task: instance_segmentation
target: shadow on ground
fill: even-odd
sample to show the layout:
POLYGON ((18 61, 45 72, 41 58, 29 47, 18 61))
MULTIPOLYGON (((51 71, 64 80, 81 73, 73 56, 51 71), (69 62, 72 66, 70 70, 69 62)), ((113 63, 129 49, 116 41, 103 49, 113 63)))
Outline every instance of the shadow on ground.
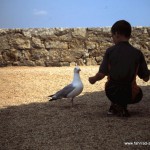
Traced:
POLYGON ((145 149, 149 148, 148 146, 138 145, 130 145, 126 146, 124 142, 149 142, 150 136, 149 132, 150 120, 150 108, 149 110, 150 102, 149 100, 150 96, 149 92, 150 90, 150 86, 145 86, 147 87, 142 87, 144 95, 143 101, 139 104, 129 106, 129 110, 131 113, 131 117, 129 118, 107 117, 106 113, 109 107, 109 102, 106 97, 104 91, 90 93, 86 93, 82 96, 77 97, 75 101, 75 105, 72 109, 71 104, 68 100, 63 100, 50 102, 36 103, 31 103, 26 105, 14 106, 9 106, 6 108, 0 110, 0 121, 1 119, 0 128, 0 149, 3 150, 43 150, 92 150, 103 149, 107 150, 132 149, 145 149))

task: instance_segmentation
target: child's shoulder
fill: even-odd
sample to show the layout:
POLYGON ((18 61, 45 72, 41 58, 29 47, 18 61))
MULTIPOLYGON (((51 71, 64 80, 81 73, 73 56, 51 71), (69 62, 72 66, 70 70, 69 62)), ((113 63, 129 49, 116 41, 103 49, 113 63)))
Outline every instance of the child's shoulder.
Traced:
POLYGON ((116 45, 115 45, 108 47, 106 50, 107 54, 108 53, 112 51, 116 48, 116 45))
POLYGON ((141 50, 137 48, 132 45, 130 45, 134 51, 140 55, 142 54, 142 51, 141 50))

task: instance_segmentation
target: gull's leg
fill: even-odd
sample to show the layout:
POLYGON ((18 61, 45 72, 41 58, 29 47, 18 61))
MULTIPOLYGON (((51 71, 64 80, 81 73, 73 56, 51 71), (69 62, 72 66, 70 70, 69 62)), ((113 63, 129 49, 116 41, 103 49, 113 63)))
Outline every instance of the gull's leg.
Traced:
POLYGON ((73 100, 74 98, 71 99, 72 106, 73 108, 73 100))

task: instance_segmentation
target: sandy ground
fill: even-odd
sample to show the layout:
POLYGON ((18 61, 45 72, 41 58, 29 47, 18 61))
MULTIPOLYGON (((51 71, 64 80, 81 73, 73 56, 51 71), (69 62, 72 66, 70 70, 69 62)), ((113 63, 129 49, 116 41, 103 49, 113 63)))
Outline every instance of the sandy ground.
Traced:
POLYGON ((106 113, 110 104, 104 92, 104 85, 106 81, 106 78, 93 85, 89 84, 88 77, 94 75, 98 70, 98 66, 80 67, 81 69, 80 75, 84 85, 84 89, 81 95, 76 98, 74 102, 75 104, 72 109, 70 100, 66 99, 58 101, 48 102, 47 96, 56 92, 72 81, 73 73, 73 67, 12 67, 0 68, 0 143, 0 150, 75 150, 101 150, 140 149, 150 149, 150 135, 149 131, 150 123, 150 81, 146 83, 138 78, 137 82, 142 88, 144 95, 143 100, 138 104, 129 106, 129 111, 132 117, 128 118, 107 117, 106 113), (130 145, 126 145, 125 142, 131 142, 130 145), (142 142, 140 143, 133 143, 135 142, 142 142))

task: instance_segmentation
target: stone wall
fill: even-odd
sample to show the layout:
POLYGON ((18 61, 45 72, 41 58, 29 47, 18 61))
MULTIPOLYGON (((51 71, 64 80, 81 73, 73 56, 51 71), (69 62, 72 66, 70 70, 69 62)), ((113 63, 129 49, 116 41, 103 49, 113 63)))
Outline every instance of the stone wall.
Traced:
MULTIPOLYGON (((103 55, 108 47, 113 45, 110 32, 110 28, 38 28, 32 29, 0 29, 0 66, 12 66, 10 65, 17 66, 66 66, 75 65, 76 62, 79 65, 96 65, 101 63, 103 55)), ((147 63, 150 63, 150 27, 133 27, 132 37, 130 43, 134 46, 140 49, 144 53, 147 63)))

